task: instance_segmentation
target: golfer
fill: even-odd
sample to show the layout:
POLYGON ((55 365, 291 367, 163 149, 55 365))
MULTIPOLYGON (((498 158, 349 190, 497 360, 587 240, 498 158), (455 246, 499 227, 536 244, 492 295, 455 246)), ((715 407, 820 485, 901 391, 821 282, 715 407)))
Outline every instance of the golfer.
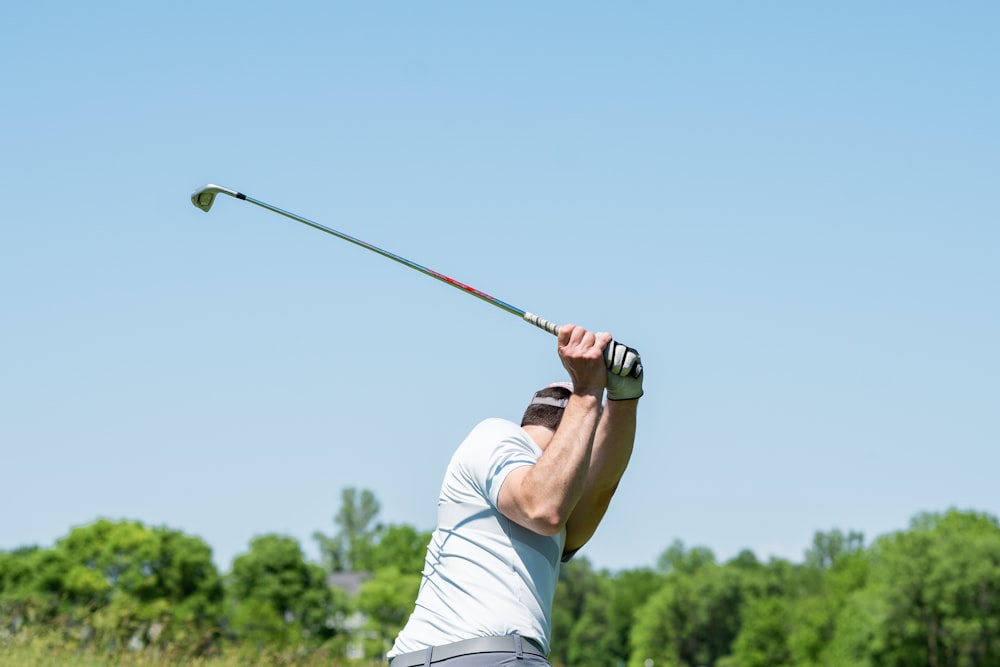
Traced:
POLYGON ((430 541, 415 607, 389 653, 390 667, 415 667, 434 664, 440 667, 549 666, 552 606, 560 566, 590 539, 605 513, 632 453, 638 399, 643 393, 641 372, 637 379, 628 375, 639 362, 638 352, 612 341, 612 336, 568 324, 559 328, 557 349, 571 382, 553 384, 535 393, 519 425, 503 419, 487 419, 476 426, 452 456, 440 493, 437 526, 430 541), (606 389, 608 402, 601 406, 606 389))

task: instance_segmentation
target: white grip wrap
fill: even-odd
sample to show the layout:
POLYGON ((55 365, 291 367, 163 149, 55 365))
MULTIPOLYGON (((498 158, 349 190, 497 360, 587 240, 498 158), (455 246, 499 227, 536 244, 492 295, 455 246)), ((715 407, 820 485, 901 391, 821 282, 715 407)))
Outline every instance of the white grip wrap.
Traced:
MULTIPOLYGON (((643 371, 643 367, 637 350, 613 341, 605 349, 606 364, 614 375, 639 379, 639 395, 641 395, 641 379, 643 371)), ((525 312, 522 317, 525 321, 554 335, 558 335, 559 326, 530 312, 525 312)))
POLYGON ((529 323, 548 332, 553 335, 558 335, 559 326, 530 312, 525 312, 523 319, 529 323))

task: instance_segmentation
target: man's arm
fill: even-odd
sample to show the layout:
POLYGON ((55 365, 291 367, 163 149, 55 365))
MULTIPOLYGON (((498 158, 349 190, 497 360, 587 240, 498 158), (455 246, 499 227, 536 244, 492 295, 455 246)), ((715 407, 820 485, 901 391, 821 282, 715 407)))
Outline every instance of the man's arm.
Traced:
POLYGON ((564 553, 570 553, 579 549, 592 537, 605 514, 631 456, 636 429, 636 419, 638 399, 609 401, 598 426, 592 450, 589 469, 584 488, 576 505, 566 524, 567 535, 564 553))
POLYGON ((498 494, 498 509, 507 517, 530 530, 545 535, 557 535, 565 526, 585 489, 591 461, 591 456, 601 411, 601 398, 608 380, 603 351, 612 339, 609 333, 594 334, 581 327, 569 324, 560 327, 557 338, 558 354, 573 383, 574 391, 565 408, 559 427, 545 446, 542 454, 534 465, 518 468, 508 474, 498 494))
POLYGON ((562 530, 577 506, 586 488, 600 409, 601 394, 571 395, 558 429, 535 464, 518 468, 509 473, 502 486, 498 498, 498 507, 503 514, 520 525, 542 535, 556 535, 562 530))

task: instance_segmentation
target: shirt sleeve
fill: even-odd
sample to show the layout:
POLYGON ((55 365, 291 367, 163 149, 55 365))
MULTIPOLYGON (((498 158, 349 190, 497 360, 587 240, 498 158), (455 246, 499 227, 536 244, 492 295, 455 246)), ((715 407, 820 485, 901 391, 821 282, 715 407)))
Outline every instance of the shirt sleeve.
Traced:
POLYGON ((503 439, 495 449, 489 461, 489 471, 486 480, 485 488, 491 505, 497 507, 501 487, 509 473, 520 467, 535 465, 537 458, 529 445, 519 439, 503 439))
POLYGON ((534 465, 542 452, 524 431, 513 422, 497 419, 491 419, 483 422, 476 428, 461 448, 461 466, 463 474, 485 501, 495 508, 497 504, 501 486, 510 472, 519 467, 534 465))

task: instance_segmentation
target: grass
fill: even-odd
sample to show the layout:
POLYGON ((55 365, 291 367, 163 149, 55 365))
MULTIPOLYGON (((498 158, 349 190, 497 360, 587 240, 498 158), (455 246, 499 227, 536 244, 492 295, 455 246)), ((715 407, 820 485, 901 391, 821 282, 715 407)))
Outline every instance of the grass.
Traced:
POLYGON ((199 658, 165 655, 150 651, 110 651, 91 648, 79 648, 58 640, 17 637, 6 642, 0 641, 0 665, 7 667, 176 667, 321 667, 375 667, 385 664, 379 660, 359 661, 348 661, 321 650, 305 655, 296 655, 294 651, 284 652, 270 650, 251 652, 243 651, 217 657, 199 658))

